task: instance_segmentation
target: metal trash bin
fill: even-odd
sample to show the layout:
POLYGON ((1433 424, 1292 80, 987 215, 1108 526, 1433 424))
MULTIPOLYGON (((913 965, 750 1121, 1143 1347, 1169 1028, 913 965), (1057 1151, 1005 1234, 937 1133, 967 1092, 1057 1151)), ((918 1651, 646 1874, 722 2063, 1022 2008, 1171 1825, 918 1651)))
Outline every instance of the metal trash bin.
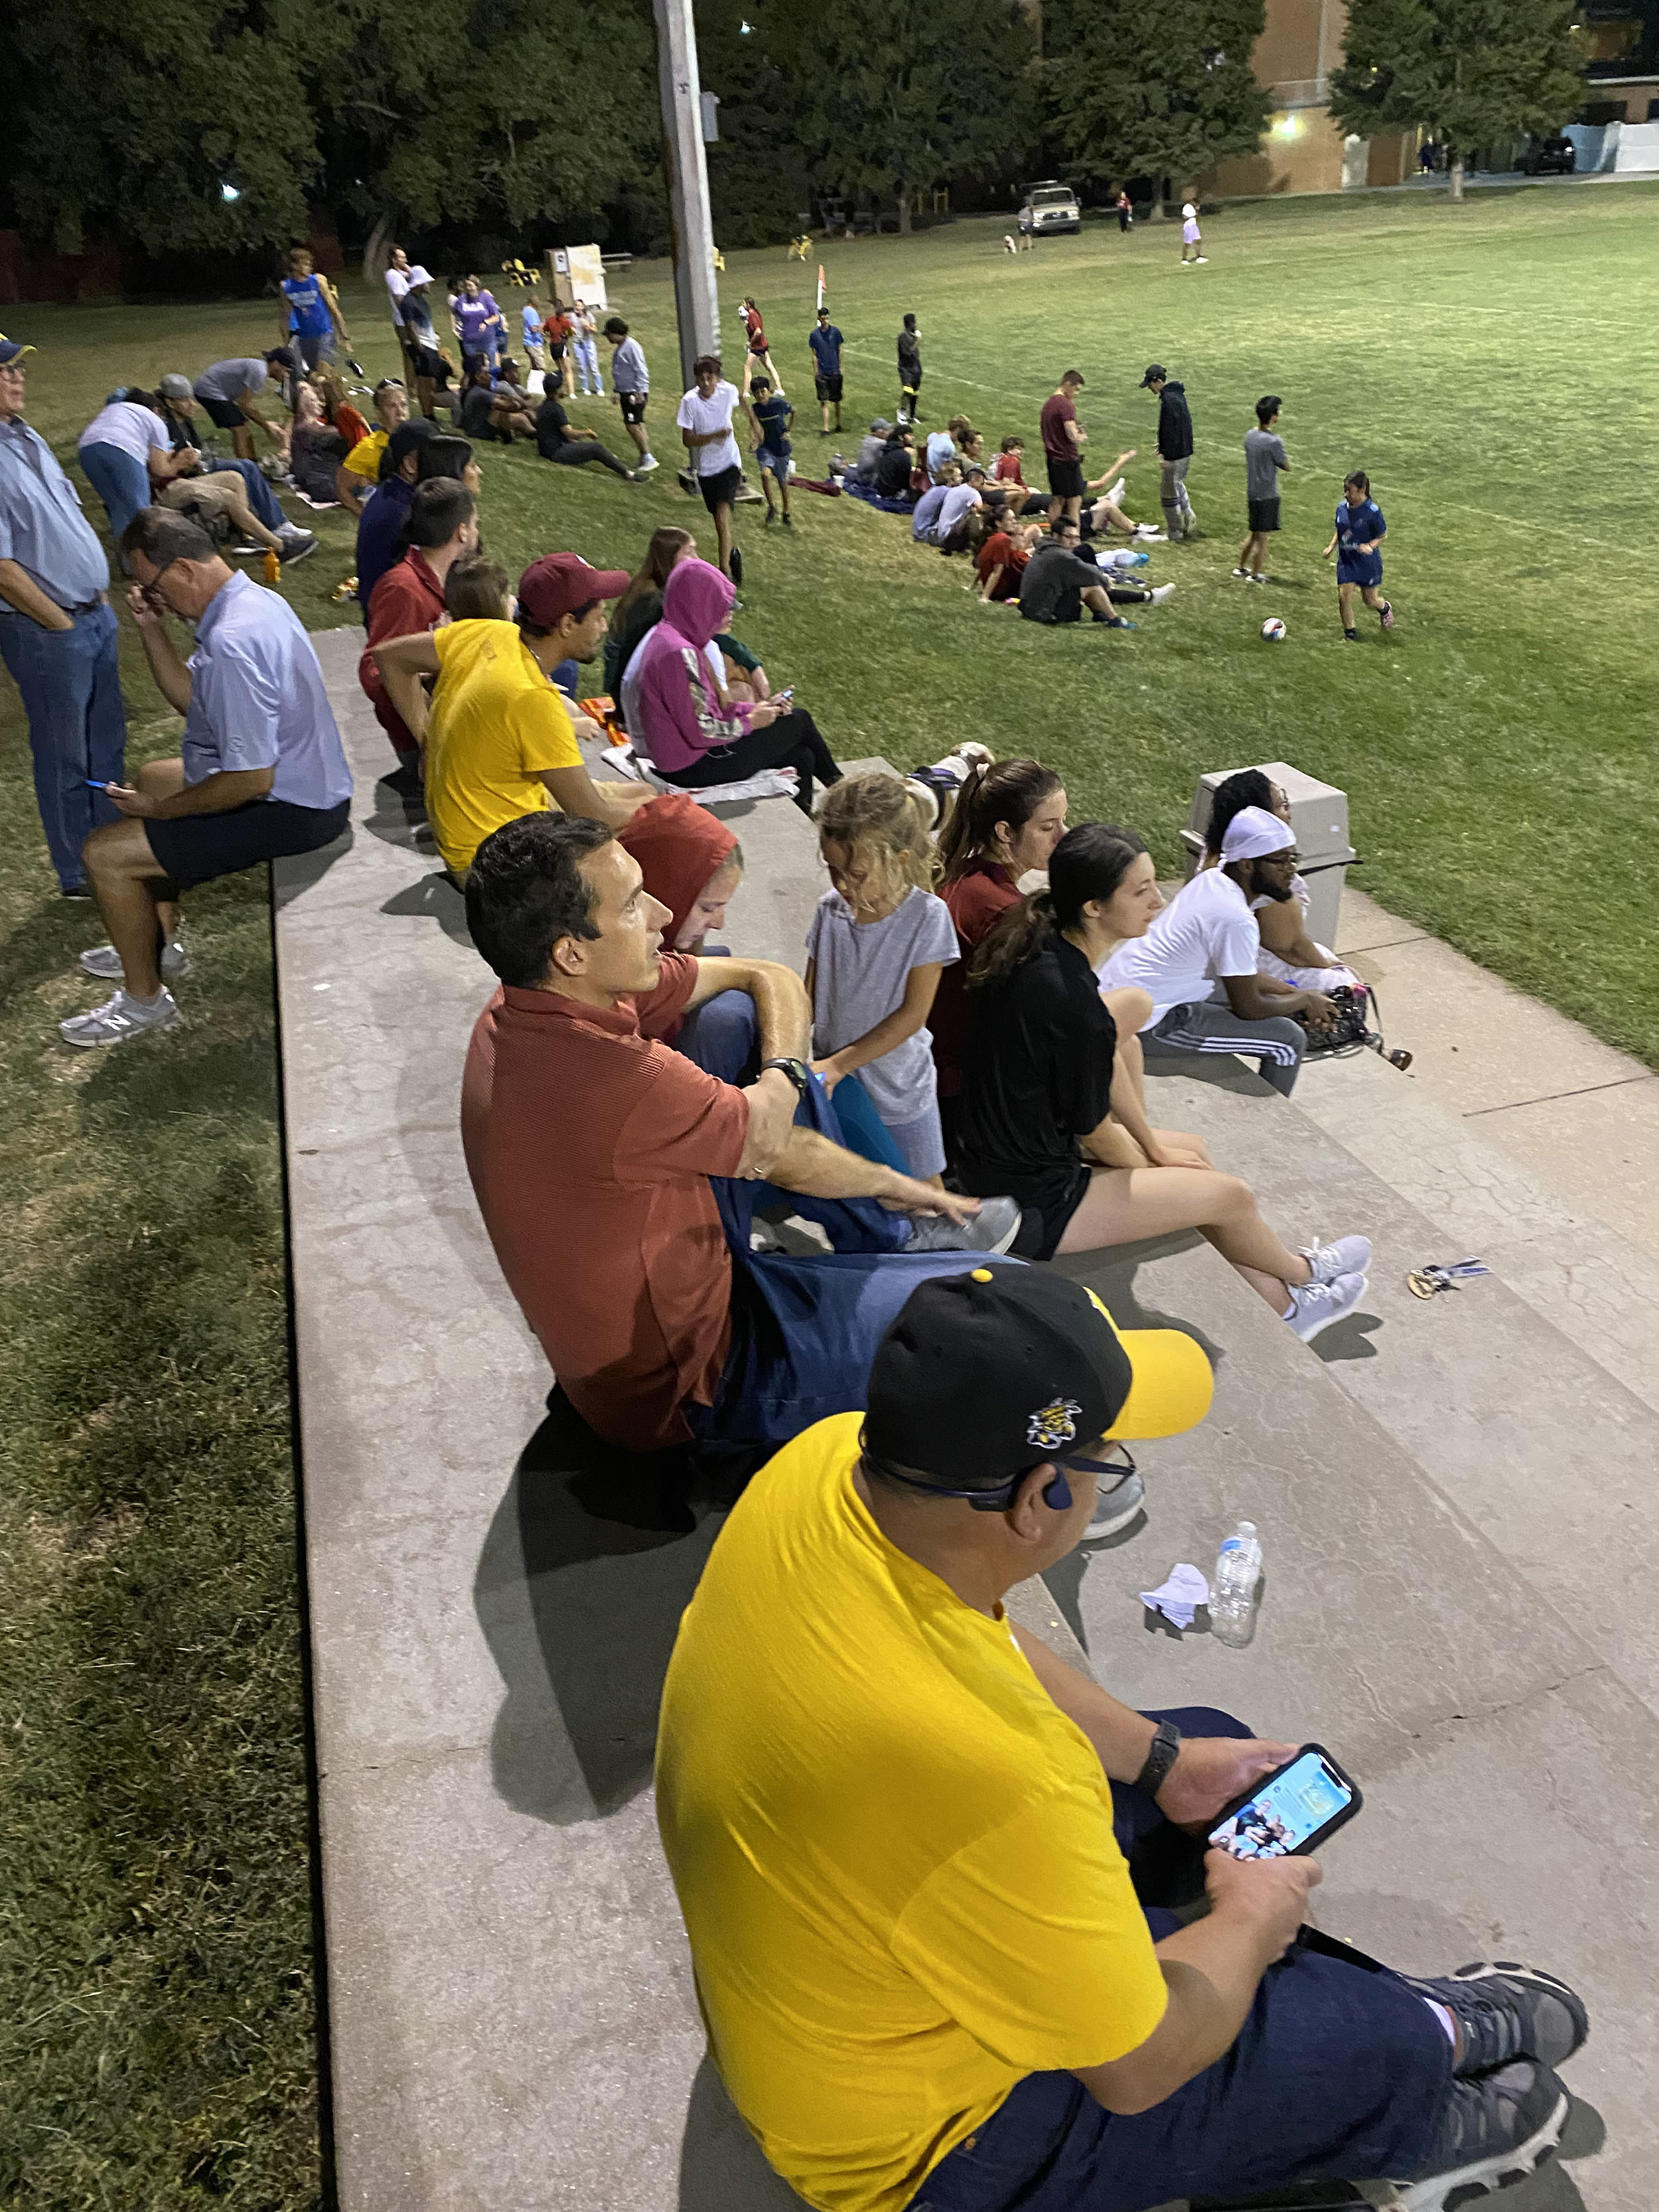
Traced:
MULTIPOLYGON (((1334 950, 1339 933, 1340 903, 1347 867, 1358 858, 1348 838, 1348 799, 1343 791, 1313 778, 1282 762, 1255 764, 1287 794, 1302 874, 1310 895, 1307 933, 1317 942, 1334 950)), ((1195 791, 1187 829, 1181 832, 1190 878, 1201 858, 1214 792, 1236 769, 1212 772, 1201 777, 1195 791)))

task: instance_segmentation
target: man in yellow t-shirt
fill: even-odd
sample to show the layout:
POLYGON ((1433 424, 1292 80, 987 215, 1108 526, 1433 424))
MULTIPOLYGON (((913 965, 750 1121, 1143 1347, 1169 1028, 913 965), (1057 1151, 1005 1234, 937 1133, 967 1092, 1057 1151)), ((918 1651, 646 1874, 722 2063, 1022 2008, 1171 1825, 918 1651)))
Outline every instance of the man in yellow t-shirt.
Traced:
POLYGON ((559 553, 533 562, 519 580, 516 621, 469 619, 376 646, 375 656, 388 696, 422 747, 425 804, 434 836, 448 868, 464 876, 483 840, 507 823, 552 805, 620 827, 653 795, 648 785, 594 784, 584 763, 568 708, 550 676, 561 661, 593 659, 606 632, 608 607, 630 580, 625 572, 598 571, 574 553, 559 553), (420 678, 435 677, 429 708, 420 678))
MULTIPOLYGON (((1297 1943, 1312 1859, 1236 1860, 1202 1842, 1224 1806, 1296 1753, 1217 1712, 1142 1715, 1117 1702, 1006 1617, 1005 1593, 1068 1553, 1089 1524, 1115 1437, 1178 1433, 1207 1412, 1211 1376, 1197 1345, 1176 1331, 1119 1334, 1091 1292, 1046 1270, 999 1267, 935 1279, 912 1294, 874 1358, 866 1409, 817 1423, 756 1476, 722 1532, 680 1628, 662 1699, 657 1766, 659 1825, 685 1920, 713 2059, 775 2169, 823 2212, 1127 2212, 1188 2197, 1249 2194, 1299 2179, 1494 2175, 1554 2124, 1555 2076, 1530 2061, 1462 2081, 1458 1982, 1413 1985, 1351 1954, 1297 1943), (1208 1892, 1209 1916, 1182 1928, 1171 1908, 1208 1892)), ((1515 2000, 1524 2040, 1544 2000, 1515 2000)))

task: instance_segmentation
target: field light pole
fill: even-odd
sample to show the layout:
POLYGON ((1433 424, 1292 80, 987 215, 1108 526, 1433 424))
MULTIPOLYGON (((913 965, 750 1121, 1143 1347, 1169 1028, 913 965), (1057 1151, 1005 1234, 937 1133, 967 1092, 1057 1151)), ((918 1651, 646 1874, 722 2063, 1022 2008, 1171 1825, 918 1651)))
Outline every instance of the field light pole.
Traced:
POLYGON ((720 321, 696 44, 691 0, 653 0, 659 61, 659 87, 670 194, 673 264, 683 391, 694 385, 693 363, 700 356, 720 352, 720 321))

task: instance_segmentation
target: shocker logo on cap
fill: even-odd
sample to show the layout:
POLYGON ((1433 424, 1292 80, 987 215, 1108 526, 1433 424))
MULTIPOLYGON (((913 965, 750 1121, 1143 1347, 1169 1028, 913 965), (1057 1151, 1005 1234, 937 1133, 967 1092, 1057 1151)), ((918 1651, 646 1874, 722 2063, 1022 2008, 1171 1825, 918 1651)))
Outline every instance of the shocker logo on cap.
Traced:
POLYGON ((1056 1399, 1029 1416, 1027 1430, 1028 1443, 1040 1449, 1054 1449, 1073 1441, 1077 1434, 1077 1418, 1082 1410, 1079 1402, 1064 1399, 1056 1399))

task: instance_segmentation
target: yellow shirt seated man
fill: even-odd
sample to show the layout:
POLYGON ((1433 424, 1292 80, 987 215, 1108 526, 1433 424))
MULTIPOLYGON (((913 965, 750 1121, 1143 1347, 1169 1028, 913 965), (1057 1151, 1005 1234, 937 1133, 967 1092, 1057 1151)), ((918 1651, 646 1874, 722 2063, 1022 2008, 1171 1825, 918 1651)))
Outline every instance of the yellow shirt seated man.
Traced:
POLYGON ((1222 1808, 1296 1753, 1218 1713, 1144 1716, 1115 1701, 1006 1616, 1003 1595, 1074 1547, 1108 1484, 1137 1483, 1109 1439, 1174 1434, 1204 1418, 1212 1378, 1197 1344, 1171 1330, 1118 1334, 1092 1292, 1046 1270, 997 1268, 933 1280, 914 1292, 875 1356, 865 1414, 842 1414, 811 1427, 756 1475, 721 1532, 679 1631, 661 1705, 656 1772, 659 1830, 683 1911, 714 2063, 774 2168, 821 2212, 1126 2212, 1189 2196, 1248 2194, 1299 2176, 1421 2171, 1450 2095, 1453 2049, 1443 2019, 1399 1977, 1299 1948, 1291 1953, 1318 1869, 1307 1856, 1237 1862, 1202 1841, 1222 1808), (1200 1900, 1208 1885, 1210 1915, 1182 1929, 1168 1906, 1200 1900))
POLYGON ((572 552, 543 556, 519 580, 517 621, 469 619, 376 646, 375 656, 389 696, 422 746, 425 800, 433 833, 447 866, 465 875, 480 843, 497 828, 551 805, 619 827, 653 795, 649 787, 593 783, 582 758, 571 715, 550 673, 562 659, 590 660, 598 653, 607 627, 607 605, 627 587, 627 573, 598 571, 572 552), (429 703, 421 678, 435 678, 429 703))

